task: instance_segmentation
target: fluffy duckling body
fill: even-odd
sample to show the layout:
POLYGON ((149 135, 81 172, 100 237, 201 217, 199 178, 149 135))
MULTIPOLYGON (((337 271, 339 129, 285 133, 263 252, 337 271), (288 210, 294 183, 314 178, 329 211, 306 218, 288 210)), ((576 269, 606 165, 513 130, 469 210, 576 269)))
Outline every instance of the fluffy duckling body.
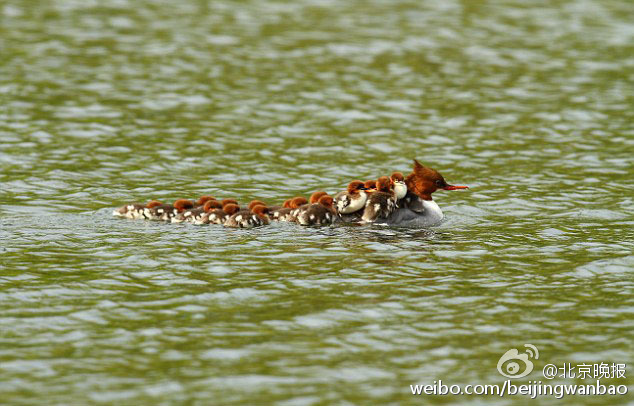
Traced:
POLYGON ((303 197, 299 196, 292 199, 289 203, 289 208, 283 208, 279 210, 275 213, 273 213, 273 220, 278 221, 293 222, 295 218, 293 213, 301 207, 309 203, 307 199, 303 197))
POLYGON ((146 204, 136 203, 132 203, 124 206, 114 211, 113 210, 113 215, 119 217, 123 217, 131 219, 139 219, 146 218, 145 213, 146 209, 149 209, 158 206, 162 205, 162 203, 157 201, 151 201, 146 204))
POLYGON ((168 204, 164 204, 153 207, 145 210, 145 214, 147 218, 154 220, 171 221, 171 219, 180 213, 188 209, 192 209, 194 207, 194 203, 192 201, 185 199, 180 199, 175 201, 173 205, 168 204))
POLYGON ((269 207, 269 216, 272 221, 279 221, 278 219, 280 214, 280 210, 290 208, 290 203, 292 199, 286 199, 281 206, 273 206, 269 207))
POLYGON ((176 223, 185 222, 194 223, 200 220, 205 214, 214 209, 222 209, 222 204, 215 200, 207 200, 202 206, 187 210, 174 216, 171 220, 172 223, 176 223))
POLYGON ((390 178, 384 176, 377 179, 376 186, 377 191, 372 193, 368 199, 362 216, 362 221, 367 223, 374 222, 379 219, 387 219, 396 208, 396 199, 390 178))
POLYGON ((393 172, 390 178, 393 184, 393 188, 395 196, 397 203, 397 207, 402 207, 405 203, 404 198, 406 197, 408 190, 405 180, 404 175, 400 172, 393 172))
POLYGON ((252 228, 270 224, 270 220, 268 214, 269 211, 267 207, 259 204, 254 206, 251 210, 241 210, 230 216, 224 224, 225 227, 240 228, 252 228))
POLYGON ((231 216, 241 210, 238 205, 232 203, 228 203, 222 208, 213 209, 211 210, 201 217, 202 218, 194 223, 197 224, 225 224, 226 220, 231 216))
POLYGON ((229 216, 240 210, 237 200, 233 199, 224 199, 219 202, 211 204, 209 208, 197 218, 193 222, 198 225, 207 224, 223 224, 229 216))
POLYGON ((336 213, 333 203, 333 197, 326 195, 322 195, 317 202, 309 205, 300 211, 297 217, 297 222, 302 225, 307 226, 329 225, 335 221, 336 213))
POLYGON ((318 203, 319 199, 323 196, 325 196, 328 194, 324 191, 317 191, 312 193, 308 202, 297 207, 296 209, 292 210, 289 216, 288 221, 292 222, 296 222, 299 215, 303 210, 307 209, 310 205, 318 203))
POLYGON ((348 184, 347 190, 337 193, 334 198, 335 206, 338 213, 343 214, 350 214, 358 211, 364 208, 367 198, 366 189, 363 182, 356 180, 348 184))
POLYGON ((365 191, 369 189, 362 181, 356 180, 349 183, 346 191, 339 192, 334 198, 334 205, 338 216, 338 220, 345 222, 356 222, 360 220, 367 200, 368 195, 365 191))

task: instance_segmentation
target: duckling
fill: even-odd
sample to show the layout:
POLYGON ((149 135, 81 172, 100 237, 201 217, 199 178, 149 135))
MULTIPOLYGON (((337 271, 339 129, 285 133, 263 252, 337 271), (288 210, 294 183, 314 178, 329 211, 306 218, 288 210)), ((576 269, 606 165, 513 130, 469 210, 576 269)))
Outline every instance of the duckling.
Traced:
POLYGON ((274 213, 273 220, 276 221, 281 221, 290 222, 294 221, 294 217, 292 213, 304 205, 309 203, 307 199, 303 197, 299 196, 292 199, 291 200, 288 208, 283 208, 274 213))
POLYGON ((144 213, 146 217, 152 220, 156 220, 169 221, 178 214, 188 209, 192 209, 194 207, 194 203, 192 201, 185 199, 180 199, 175 201, 173 205, 165 204, 159 205, 145 210, 144 213))
POLYGON ((197 199, 197 200, 195 204, 195 207, 202 207, 208 201, 212 200, 216 200, 215 197, 208 195, 204 195, 197 199))
POLYGON ((355 222, 360 220, 367 198, 366 188, 363 182, 356 180, 349 183, 346 191, 339 192, 334 198, 336 211, 340 220, 346 222, 355 222))
POLYGON ((367 223, 374 222, 378 219, 387 219, 392 212, 396 209, 396 199, 391 179, 385 176, 381 176, 377 181, 376 186, 377 191, 372 193, 368 198, 366 204, 362 217, 362 221, 367 223))
POLYGON ((318 203, 319 198, 328 194, 324 191, 317 191, 312 193, 308 202, 299 206, 291 211, 288 217, 287 221, 293 222, 297 222, 297 217, 302 210, 306 209, 309 205, 318 203))
POLYGON ((319 225, 325 225, 332 224, 337 216, 333 204, 333 198, 327 195, 323 195, 319 198, 318 203, 314 203, 303 207, 297 216, 297 222, 302 225, 308 226, 319 225))
POLYGON ((228 203, 221 209, 213 209, 206 214, 202 216, 200 220, 196 221, 195 224, 224 224, 228 218, 239 211, 240 211, 240 207, 237 205, 232 203, 228 203))
POLYGON ((197 207, 183 212, 178 214, 171 219, 171 223, 178 223, 185 222, 194 223, 202 218, 203 215, 214 209, 218 209, 222 208, 222 204, 214 199, 215 200, 207 200, 203 206, 197 207))
POLYGON ((286 199, 281 206, 273 206, 269 207, 269 216, 272 221, 278 221, 278 219, 280 215, 280 210, 290 208, 290 203, 292 199, 286 199))
POLYGON ((405 202, 403 200, 407 194, 408 190, 407 186, 405 182, 404 175, 400 172, 394 172, 390 177, 393 183, 393 187, 395 195, 397 207, 403 207, 405 202))
POLYGON ((225 227, 240 228, 252 228, 270 224, 270 220, 268 216, 269 211, 267 207, 259 204, 256 205, 247 210, 242 210, 232 215, 225 221, 224 225, 225 227))
POLYGON ((134 219, 146 218, 144 214, 145 210, 158 206, 162 205, 162 203, 158 201, 152 200, 146 204, 136 203, 129 204, 122 207, 114 211, 113 210, 113 215, 119 217, 123 217, 127 218, 134 219))

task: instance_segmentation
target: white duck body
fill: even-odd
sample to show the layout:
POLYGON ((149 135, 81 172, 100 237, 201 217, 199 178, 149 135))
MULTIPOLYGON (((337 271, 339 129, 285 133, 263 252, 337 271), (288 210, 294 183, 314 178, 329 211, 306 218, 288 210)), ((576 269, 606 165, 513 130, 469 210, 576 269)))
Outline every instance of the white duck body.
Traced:
POLYGON ((405 227, 411 227, 420 228, 427 227, 439 224, 444 219, 444 214, 436 202, 432 200, 423 200, 417 197, 412 199, 407 207, 401 207, 395 210, 387 219, 378 221, 384 224, 405 227))

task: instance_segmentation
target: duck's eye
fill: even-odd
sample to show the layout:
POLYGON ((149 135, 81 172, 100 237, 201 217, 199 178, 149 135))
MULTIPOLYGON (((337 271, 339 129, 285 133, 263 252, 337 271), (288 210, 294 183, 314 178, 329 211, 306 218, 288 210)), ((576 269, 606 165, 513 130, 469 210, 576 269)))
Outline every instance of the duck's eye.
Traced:
POLYGON ((440 180, 436 180, 435 183, 437 186, 442 187, 442 181, 440 180))

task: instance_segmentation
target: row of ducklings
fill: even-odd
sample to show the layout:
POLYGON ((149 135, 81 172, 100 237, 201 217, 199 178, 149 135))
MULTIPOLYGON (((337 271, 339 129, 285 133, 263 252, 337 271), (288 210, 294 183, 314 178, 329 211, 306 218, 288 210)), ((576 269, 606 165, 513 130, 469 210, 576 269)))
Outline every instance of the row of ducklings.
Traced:
POLYGON ((340 221, 349 222, 372 222, 386 218, 397 208, 407 192, 403 176, 400 172, 396 172, 390 177, 381 177, 377 180, 363 182, 357 180, 350 182, 346 191, 340 192, 333 197, 322 191, 314 192, 309 199, 299 196, 287 200, 280 206, 268 206, 260 200, 252 200, 246 208, 241 208, 235 199, 218 200, 212 196, 203 196, 196 200, 180 199, 171 204, 164 204, 155 200, 145 204, 134 203, 126 205, 112 212, 114 216, 137 219, 161 220, 175 223, 186 222, 197 224, 221 224, 227 227, 248 228, 266 225, 273 221, 295 222, 305 226, 326 225, 340 221))

